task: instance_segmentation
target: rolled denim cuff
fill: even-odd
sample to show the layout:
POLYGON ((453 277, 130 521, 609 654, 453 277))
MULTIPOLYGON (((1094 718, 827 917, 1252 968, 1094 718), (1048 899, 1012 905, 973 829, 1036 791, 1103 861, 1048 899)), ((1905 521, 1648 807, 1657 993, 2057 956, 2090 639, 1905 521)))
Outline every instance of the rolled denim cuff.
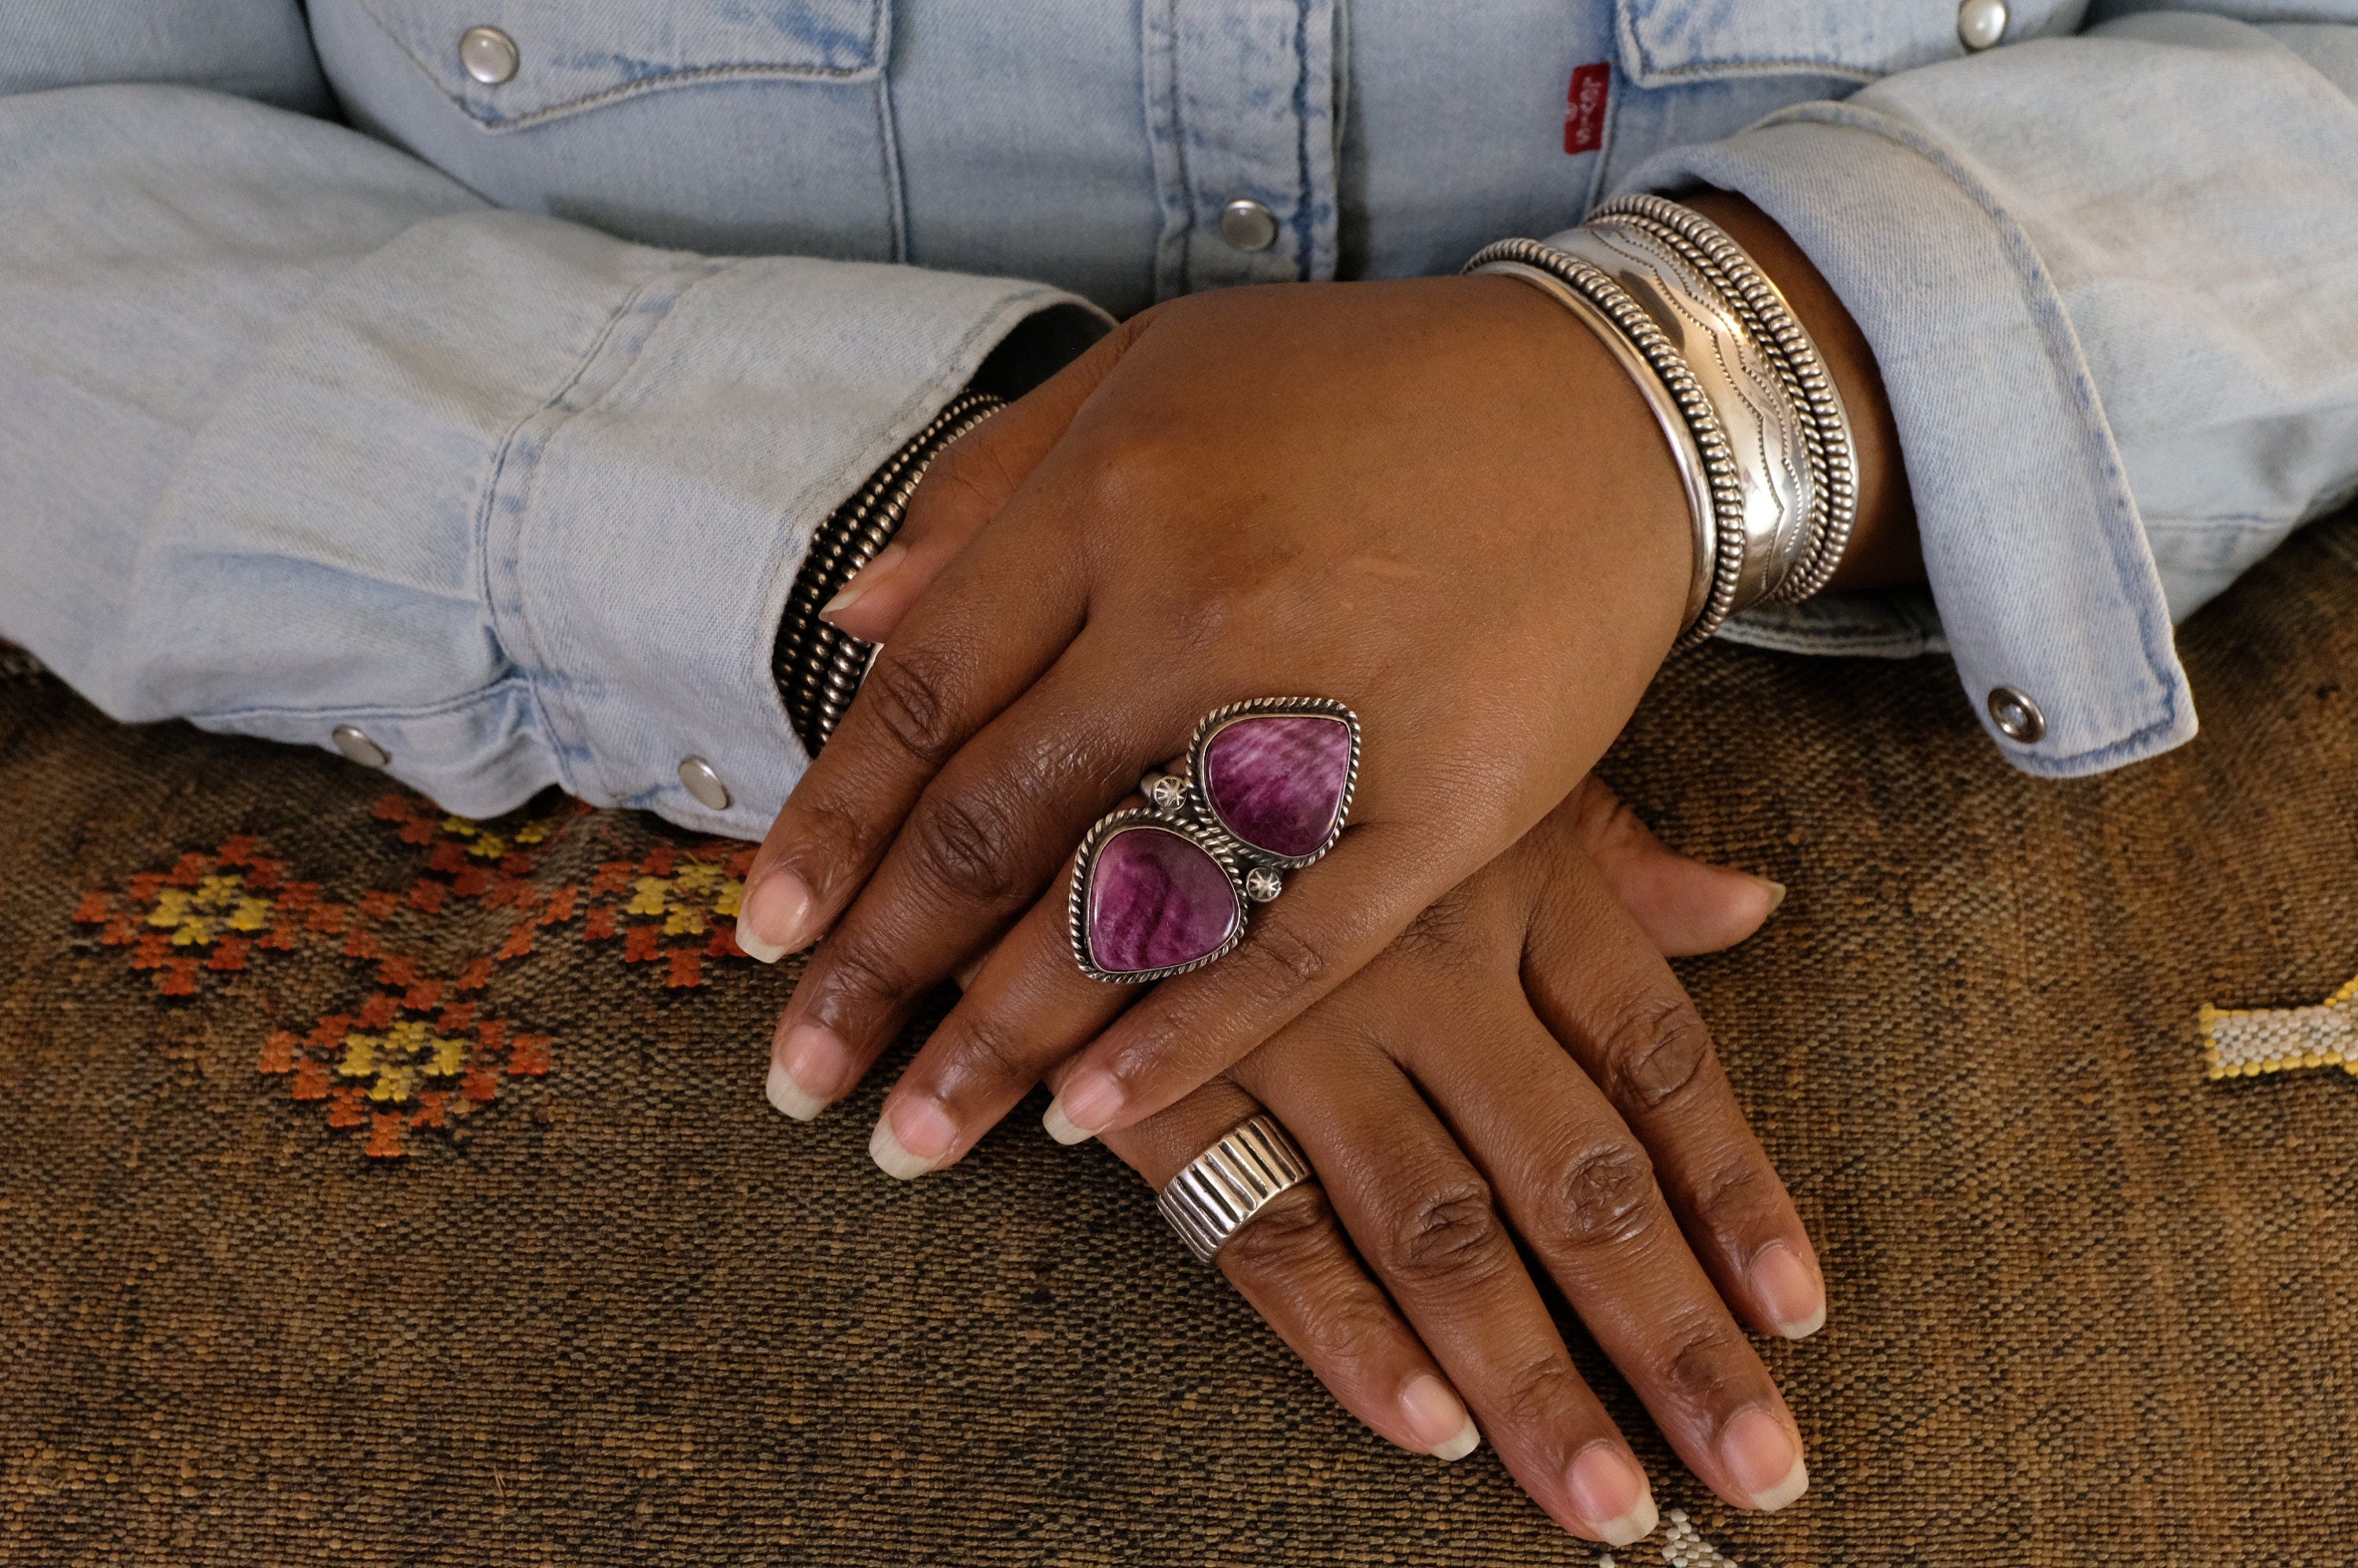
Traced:
POLYGON ((1703 184, 1740 192, 1780 223, 1830 281, 1873 347, 1900 436, 1938 624, 1904 600, 1844 611, 1836 600, 1749 617, 1728 636, 1800 650, 1890 654, 1948 647, 1976 717, 2010 762, 2029 773, 2064 777, 2101 772, 2178 746, 2195 733, 2193 700, 2175 652, 2169 607, 2090 369, 2054 286, 2022 228, 1967 164, 1900 117, 1855 103, 1809 103, 1721 142, 1671 150, 1639 166, 1623 187, 1673 193, 1703 184), (2027 695, 2044 717, 2043 732, 2026 740, 2000 727, 2001 690, 2027 695))
POLYGON ((986 356, 1022 320, 1073 298, 1046 286, 893 267, 784 258, 725 261, 692 258, 640 291, 567 396, 583 405, 521 439, 491 501, 488 561, 493 615, 502 644, 529 682, 568 790, 597 805, 646 808, 695 828, 751 838, 763 834, 806 762, 771 676, 771 653, 787 595, 816 526, 970 381, 986 356), (725 806, 691 793, 680 772, 691 758, 707 798, 714 778, 728 794, 725 806))

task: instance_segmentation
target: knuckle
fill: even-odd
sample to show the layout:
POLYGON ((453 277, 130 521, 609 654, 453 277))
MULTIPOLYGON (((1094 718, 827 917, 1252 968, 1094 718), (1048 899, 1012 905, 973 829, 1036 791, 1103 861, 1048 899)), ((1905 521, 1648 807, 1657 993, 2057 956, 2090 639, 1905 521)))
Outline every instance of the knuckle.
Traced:
POLYGON ((882 837, 871 819, 874 813, 864 813, 830 797, 823 795, 808 800, 796 799, 790 804, 802 819, 800 838, 783 851, 783 858, 820 888, 829 885, 824 875, 812 878, 812 860, 840 868, 868 865, 882 848, 882 837), (800 846, 814 846, 818 852, 806 858, 800 846))
POLYGON ((1656 1111, 1706 1082, 1714 1058, 1707 1028, 1689 1000, 1676 991, 1645 993, 1624 1006, 1606 1029, 1600 1042, 1613 1098, 1641 1115, 1656 1111))
POLYGON ((1228 962, 1244 958, 1242 979, 1257 992, 1276 999, 1319 989, 1333 968, 1324 943, 1304 933, 1297 922, 1280 914, 1274 903, 1260 910, 1250 935, 1228 962))
POLYGON ((1273 1200, 1234 1235, 1219 1251, 1222 1267, 1240 1281, 1299 1283, 1301 1276, 1325 1267, 1336 1244, 1329 1211, 1312 1188, 1301 1185, 1273 1200))
POLYGON ((1643 1150, 1632 1142, 1615 1141, 1585 1150, 1564 1163, 1554 1176, 1541 1223, 1541 1235, 1533 1239, 1558 1252, 1578 1252, 1627 1244, 1643 1235, 1654 1223, 1659 1202, 1651 1165, 1643 1150))
POLYGON ((1016 871, 1006 855, 1012 830, 1004 812, 987 795, 928 793, 913 815, 910 829, 921 866, 933 881, 958 898, 992 904, 1005 901, 1018 891, 1016 871))
POLYGON ((1445 1280, 1463 1287, 1493 1278, 1503 1257, 1511 1253, 1487 1184, 1468 1167, 1424 1185, 1386 1218, 1382 1246, 1389 1273, 1412 1282, 1427 1283, 1445 1280))
POLYGON ((960 1078, 1030 1082, 1038 1075, 1041 1064, 1027 1052, 1021 1037, 1000 1016, 973 1009, 973 1015, 963 1019, 952 1049, 960 1078))
POLYGON ((1725 1314, 1693 1311, 1687 1321, 1672 1325, 1660 1371, 1661 1380, 1680 1401, 1693 1408, 1716 1409, 1735 1401, 1730 1397, 1747 1391, 1749 1348, 1725 1314))
POLYGON ((1219 1264, 1238 1289, 1285 1316, 1284 1332, 1299 1354, 1323 1375, 1347 1373, 1382 1351, 1390 1341, 1392 1321, 1383 1298, 1348 1268, 1348 1255, 1329 1206, 1314 1188, 1298 1188, 1278 1199, 1234 1236, 1219 1253, 1219 1264))
POLYGON ((1514 1370, 1504 1380, 1504 1402, 1510 1426, 1529 1430, 1545 1430, 1561 1425, 1568 1411, 1577 1411, 1584 1403, 1585 1386, 1572 1365, 1559 1353, 1544 1354, 1514 1370))
POLYGON ((912 989, 896 966, 882 956, 883 951, 856 933, 838 931, 824 942, 817 957, 825 963, 821 974, 827 1000, 832 1007, 887 1005, 899 1000, 912 989))
POLYGON ((1458 955, 1470 945, 1470 920, 1464 902, 1454 892, 1431 904, 1415 915, 1394 941, 1393 946, 1404 955, 1426 958, 1442 958, 1458 955))
POLYGON ((955 683, 949 662, 928 650, 914 648, 885 653, 861 684, 860 700, 869 703, 877 723, 905 753, 929 768, 938 769, 955 750, 957 741, 950 698, 955 683))
POLYGON ((1737 1157, 1697 1186, 1693 1201, 1703 1224, 1725 1245, 1773 1226, 1789 1201, 1782 1184, 1761 1159, 1737 1157))

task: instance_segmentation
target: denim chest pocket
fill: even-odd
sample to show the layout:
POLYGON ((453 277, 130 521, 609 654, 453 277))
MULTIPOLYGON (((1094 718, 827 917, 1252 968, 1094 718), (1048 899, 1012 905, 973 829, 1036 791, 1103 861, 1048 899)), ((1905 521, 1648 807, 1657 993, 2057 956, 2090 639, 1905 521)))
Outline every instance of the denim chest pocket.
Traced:
POLYGON ((631 0, 592 5, 578 0, 358 0, 359 4, 463 112, 486 128, 522 127, 643 94, 726 81, 772 79, 849 82, 873 79, 881 72, 887 32, 885 0, 735 0, 709 5, 692 0, 631 0))
MULTIPOLYGON (((1617 43, 1622 72, 1637 86, 1653 88, 1743 77, 1802 74, 1862 81, 1966 55, 1958 0, 1616 0, 1617 43)), ((2086 0, 2009 0, 1999 43, 2076 29, 2086 0)))
POLYGON ((354 124, 408 149, 503 206, 573 218, 633 240, 712 251, 895 259, 903 245, 885 95, 891 30, 889 0, 311 0, 311 18, 323 65, 354 124))

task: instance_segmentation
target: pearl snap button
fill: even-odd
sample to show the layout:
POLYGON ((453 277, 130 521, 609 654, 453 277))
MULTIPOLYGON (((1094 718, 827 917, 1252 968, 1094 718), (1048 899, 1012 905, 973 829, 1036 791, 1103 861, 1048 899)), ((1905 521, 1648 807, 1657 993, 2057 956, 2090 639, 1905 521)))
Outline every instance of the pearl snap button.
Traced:
POLYGON ((2001 40, 2010 17, 2006 0, 1964 0, 1959 8, 1957 28, 1960 40, 1967 50, 1977 51, 1990 48, 2001 40))
POLYGON ((1257 252, 1268 249, 1276 242, 1280 227, 1271 209, 1258 200, 1239 199, 1229 202, 1222 209, 1219 221, 1220 232, 1228 243, 1241 251, 1257 252))
POLYGON ((677 771, 681 784, 702 805, 713 811, 726 811, 731 803, 731 795, 710 764, 698 756, 692 755, 681 760, 677 771))
POLYGON ((474 81, 490 86, 506 82, 515 76, 521 60, 518 48, 512 37, 493 27, 476 27, 466 31, 460 39, 459 51, 462 67, 474 81))
POLYGON ((331 732, 331 741, 339 752, 349 760, 368 768, 383 768, 390 762, 390 754, 360 728, 348 724, 336 726, 331 732))
POLYGON ((2035 743, 2044 737, 2046 719, 2039 706, 2027 695, 2016 688, 2001 686, 1991 690, 1986 700, 1988 712, 2001 732, 2011 740, 2026 744, 2035 743))

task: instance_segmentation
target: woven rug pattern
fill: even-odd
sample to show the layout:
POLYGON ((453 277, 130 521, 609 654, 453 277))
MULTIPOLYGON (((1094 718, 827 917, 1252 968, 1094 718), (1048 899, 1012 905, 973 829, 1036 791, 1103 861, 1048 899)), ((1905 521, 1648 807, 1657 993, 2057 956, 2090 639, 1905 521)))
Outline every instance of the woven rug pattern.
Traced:
MULTIPOLYGON (((46 676, 0 679, 0 1562, 50 1564, 1590 1564, 1599 1553, 1554 1531, 1486 1453, 1450 1467, 1395 1453, 1355 1425, 1213 1273, 1190 1264, 1134 1178, 1101 1149, 1051 1144, 1031 1103, 956 1170, 903 1186, 868 1162, 877 1085, 809 1127, 779 1119, 761 1098, 769 1022, 794 979, 737 956, 728 935, 744 851, 551 798, 499 823, 465 824, 331 756, 103 719, 46 676)), ((2358 970, 2358 524, 2309 529, 2184 633, 2205 731, 2173 755, 2092 781, 2044 783, 2013 773, 1969 723, 1945 662, 1803 661, 1717 647, 1673 665, 1605 770, 1671 843, 1783 880, 1792 896, 1753 943, 1681 967, 1822 1249, 1833 1309, 1819 1336, 1767 1351, 1812 1444, 1812 1491, 1773 1519, 1727 1509, 1679 1471, 1609 1372, 1579 1348, 1683 1521, 1617 1560, 1959 1566, 2331 1563, 2358 1559, 2358 1079, 2331 1065, 2211 1079, 2197 1012, 2319 1004, 2358 970)))

